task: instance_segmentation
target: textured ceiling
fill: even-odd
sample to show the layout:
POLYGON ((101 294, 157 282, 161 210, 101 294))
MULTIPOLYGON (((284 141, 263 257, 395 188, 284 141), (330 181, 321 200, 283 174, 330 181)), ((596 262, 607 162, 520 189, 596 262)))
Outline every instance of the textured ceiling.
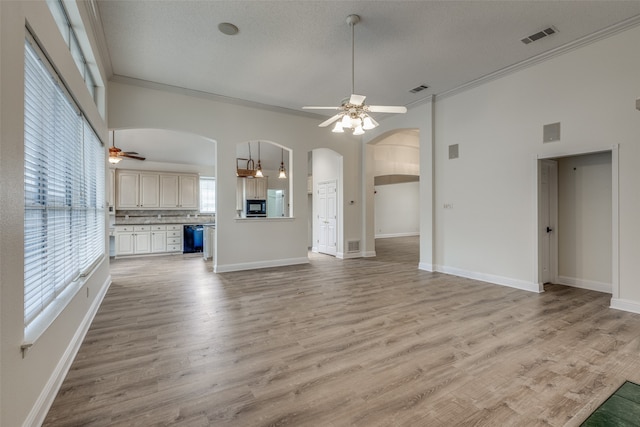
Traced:
POLYGON ((431 96, 450 92, 483 77, 577 41, 613 26, 640 23, 640 1, 416 1, 346 1, 142 0, 96 0, 103 29, 113 77, 138 79, 299 111, 303 105, 336 105, 351 93, 351 30, 345 21, 348 14, 359 14, 362 20, 355 26, 355 92, 366 96, 369 105, 412 105, 431 96), (550 26, 557 28, 558 33, 527 45, 520 40, 550 26), (216 27, 222 22, 231 22, 240 28, 236 36, 223 35, 216 27), (428 89, 413 95, 409 90, 424 83, 428 89))
POLYGON ((568 43, 640 14, 640 1, 263 1, 156 1, 140 0, 130 1, 105 0, 97 1, 114 74, 297 110, 304 105, 336 105, 351 93, 351 33, 345 17, 352 13, 360 14, 361 22, 355 26, 356 46, 356 65, 355 92, 367 96, 367 104, 409 105, 432 94, 440 94, 491 73, 568 43), (552 25, 559 29, 557 34, 526 46, 519 40, 552 25), (221 22, 232 22, 241 29, 236 36, 225 36, 216 27, 221 22), (409 90, 421 84, 430 85, 429 90, 412 95, 409 90))

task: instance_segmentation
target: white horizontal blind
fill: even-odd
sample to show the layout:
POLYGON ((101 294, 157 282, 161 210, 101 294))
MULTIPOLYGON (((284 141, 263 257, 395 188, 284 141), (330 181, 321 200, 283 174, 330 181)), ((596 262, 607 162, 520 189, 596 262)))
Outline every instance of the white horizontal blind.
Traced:
POLYGON ((215 178, 211 177, 200 177, 200 213, 215 213, 216 209, 215 200, 215 178))
POLYGON ((89 268, 104 252, 104 150, 100 141, 70 99, 35 48, 27 39, 25 45, 25 153, 24 186, 25 194, 24 229, 24 321, 26 327, 54 301, 61 292, 89 268))

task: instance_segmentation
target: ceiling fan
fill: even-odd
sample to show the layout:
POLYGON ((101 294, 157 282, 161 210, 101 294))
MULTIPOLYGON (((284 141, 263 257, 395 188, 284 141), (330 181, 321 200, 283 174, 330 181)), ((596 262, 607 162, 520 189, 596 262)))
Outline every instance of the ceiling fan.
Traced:
POLYGON ((366 105, 364 101, 366 97, 362 95, 355 94, 354 81, 354 61, 355 54, 354 51, 354 27, 360 20, 359 15, 352 14, 347 17, 346 23, 351 27, 352 37, 352 74, 351 72, 352 93, 350 97, 343 100, 340 106, 332 107, 304 106, 303 109, 315 109, 338 110, 338 113, 320 124, 319 127, 325 127, 335 122, 337 122, 331 132, 342 133, 346 129, 353 129, 353 135, 363 135, 364 131, 375 128, 378 124, 368 113, 372 112, 389 113, 406 113, 407 109, 403 106, 384 106, 366 105))
POLYGON ((113 138, 112 145, 109 149, 109 162, 113 164, 117 164, 124 158, 129 158, 139 160, 145 160, 145 157, 138 156, 136 152, 124 152, 119 148, 115 147, 115 131, 113 131, 113 138))

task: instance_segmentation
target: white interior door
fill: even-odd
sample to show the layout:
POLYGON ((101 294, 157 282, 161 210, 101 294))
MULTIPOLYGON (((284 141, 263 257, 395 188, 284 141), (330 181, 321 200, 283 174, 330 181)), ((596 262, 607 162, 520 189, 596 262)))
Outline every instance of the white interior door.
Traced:
POLYGON ((317 246, 318 252, 333 255, 337 254, 337 181, 329 181, 318 184, 318 204, 317 208, 318 226, 318 233, 317 246))
POLYGON ((555 281, 557 273, 557 234, 556 230, 557 222, 557 162, 552 160, 541 161, 539 198, 540 204, 539 229, 540 259, 540 283, 551 283, 555 281))

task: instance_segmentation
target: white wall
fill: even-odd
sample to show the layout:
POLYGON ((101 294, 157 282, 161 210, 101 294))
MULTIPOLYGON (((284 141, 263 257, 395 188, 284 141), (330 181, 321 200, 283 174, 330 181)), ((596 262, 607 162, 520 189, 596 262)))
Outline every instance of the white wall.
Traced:
POLYGON ((562 158, 558 160, 558 273, 560 282, 601 289, 611 289, 612 270, 611 266, 612 244, 612 175, 611 152, 562 158))
MULTIPOLYGON (((100 137, 106 144, 108 140, 106 124, 101 117, 62 38, 45 2, 1 1, 0 7, 0 120, 0 227, 0 426, 39 425, 46 413, 80 344, 85 332, 110 281, 107 256, 87 279, 86 283, 23 358, 20 349, 24 341, 23 311, 24 263, 24 192, 24 43, 27 24, 52 61, 76 100, 100 137)), ((82 2, 79 7, 85 25, 89 25, 88 15, 82 2)), ((102 62, 97 58, 102 79, 106 81, 102 62)), ((88 31, 93 50, 97 51, 92 31, 88 31)), ((105 238, 105 251, 108 255, 107 242, 105 238)))
POLYGON ((385 185, 380 185, 375 187, 375 237, 380 238, 419 235, 420 208, 420 203, 419 182, 404 183, 385 185))
MULTIPOLYGON (((177 91, 158 85, 151 84, 143 86, 111 82, 109 86, 109 126, 113 128, 160 128, 193 133, 216 141, 216 165, 217 195, 216 234, 217 244, 215 264, 217 272, 307 262, 307 153, 314 148, 327 147, 341 154, 349 167, 343 178, 345 200, 356 200, 361 191, 361 177, 360 147, 357 140, 349 135, 337 135, 318 127, 318 119, 233 104, 226 104, 204 96, 186 91, 177 91), (292 210, 293 218, 257 220, 236 219, 236 144, 242 141, 267 140, 291 150, 292 154, 288 174, 292 180, 293 203, 292 210)), ((343 239, 360 239, 362 230, 360 226, 361 206, 358 202, 344 211, 343 239)))
POLYGON ((637 261, 640 250, 640 200, 637 196, 637 184, 640 180, 640 143, 640 114, 634 107, 634 100, 640 96, 640 58, 637 47, 640 42, 640 27, 631 29, 450 97, 435 102, 435 257, 438 270, 479 278, 498 283, 535 290, 538 279, 536 217, 537 207, 536 186, 536 158, 609 149, 613 144, 619 144, 619 182, 620 270, 619 301, 611 301, 614 306, 640 311, 640 265, 637 261), (561 121, 561 141, 542 144, 542 125, 561 121), (452 144, 460 144, 460 159, 448 160, 448 147, 452 144), (444 209, 445 204, 453 204, 453 209, 444 209))

